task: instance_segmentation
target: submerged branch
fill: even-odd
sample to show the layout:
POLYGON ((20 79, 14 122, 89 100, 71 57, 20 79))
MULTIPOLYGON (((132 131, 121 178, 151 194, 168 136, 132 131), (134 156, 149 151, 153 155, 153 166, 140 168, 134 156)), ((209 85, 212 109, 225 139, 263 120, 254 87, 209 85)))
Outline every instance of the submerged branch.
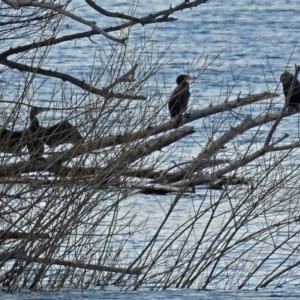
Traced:
POLYGON ((128 274, 138 275, 142 273, 143 268, 132 268, 132 269, 109 266, 90 264, 85 264, 87 263, 68 261, 64 260, 44 258, 34 257, 30 257, 25 255, 21 255, 13 253, 0 253, 0 260, 8 260, 15 259, 28 262, 45 264, 50 265, 57 265, 69 267, 74 268, 78 268, 82 269, 99 271, 104 272, 108 272, 128 274))
POLYGON ((29 240, 38 239, 50 239, 50 238, 49 234, 37 233, 16 232, 12 231, 0 230, 0 240, 7 239, 31 239, 29 240))
MULTIPOLYGON (((157 184, 155 185, 151 185, 141 188, 138 192, 138 193, 147 194, 155 194, 164 195, 168 193, 176 193, 181 192, 180 188, 177 188, 173 186, 169 185, 161 185, 157 184)), ((187 189, 184 191, 187 193, 195 193, 195 189, 193 187, 189 189, 187 189)))

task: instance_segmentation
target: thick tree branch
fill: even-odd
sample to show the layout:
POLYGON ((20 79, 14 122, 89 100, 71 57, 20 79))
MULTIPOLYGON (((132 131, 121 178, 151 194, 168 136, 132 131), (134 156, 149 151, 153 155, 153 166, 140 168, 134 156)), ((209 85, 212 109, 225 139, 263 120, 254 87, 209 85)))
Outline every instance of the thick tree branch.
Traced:
POLYGON ((287 146, 281 147, 274 147, 279 141, 283 140, 286 136, 283 137, 271 145, 262 147, 262 148, 255 152, 246 156, 239 160, 237 160, 222 168, 211 173, 200 173, 196 175, 190 179, 185 179, 175 182, 169 184, 174 187, 187 186, 191 186, 205 184, 210 183, 215 180, 216 180, 225 174, 238 169, 239 168, 246 165, 269 152, 282 151, 283 149, 288 150, 292 150, 300 147, 300 142, 291 144, 287 146))
MULTIPOLYGON (((208 1, 206 0, 198 0, 194 1, 190 1, 189 3, 184 2, 174 8, 172 8, 152 14, 150 14, 141 18, 133 18, 134 21, 130 21, 116 26, 112 26, 103 29, 103 32, 109 32, 118 31, 141 23, 143 25, 155 23, 159 23, 171 21, 175 21, 175 18, 167 18, 167 16, 177 11, 189 8, 195 7, 208 1), (160 18, 156 18, 160 16, 160 18)), ((94 35, 98 35, 100 33, 94 29, 89 31, 82 32, 61 37, 57 38, 51 38, 41 42, 37 43, 33 43, 32 46, 28 45, 30 49, 51 45, 53 45, 67 41, 84 38, 89 38, 94 35)), ((15 0, 1 0, 12 7, 9 3, 16 5, 16 10, 19 6, 19 1, 15 0)), ((21 50, 23 46, 19 47, 20 51, 18 50, 14 50, 19 53, 27 50, 25 49, 21 50)), ((7 55, 15 54, 15 52, 8 54, 4 54, 3 58, 9 56, 7 55)), ((100 9, 102 13, 107 11, 100 9)), ((90 1, 93 4, 97 6, 94 2, 90 1)), ((0 59, 3 57, 0 53, 0 59)), ((30 2, 34 2, 35 1, 27 0, 30 2)), ((127 17, 130 18, 130 16, 127 17)))
POLYGON ((195 7, 201 4, 203 4, 207 2, 207 0, 185 1, 178 5, 173 8, 171 7, 168 9, 160 11, 156 13, 150 14, 141 18, 137 18, 132 16, 126 15, 122 13, 113 13, 106 10, 101 7, 94 2, 90 0, 86 0, 87 3, 94 9, 100 13, 106 16, 116 18, 125 19, 130 21, 131 22, 127 24, 133 23, 129 26, 131 26, 135 24, 140 23, 143 25, 151 23, 155 22, 153 21, 160 22, 175 21, 178 19, 174 18, 170 18, 169 16, 175 12, 189 8, 195 7))
POLYGON ((139 100, 143 100, 147 99, 144 96, 119 93, 110 92, 105 89, 99 89, 87 84, 87 83, 67 74, 55 71, 42 69, 43 68, 38 68, 31 66, 26 65, 11 61, 4 58, 0 59, 0 63, 9 67, 13 69, 16 69, 22 72, 29 72, 44 75, 50 77, 58 78, 63 81, 67 81, 81 88, 86 91, 105 97, 109 98, 130 99, 139 100))
MULTIPOLYGON (((0 177, 32 172, 40 172, 45 171, 57 173, 62 172, 62 175, 67 175, 68 169, 65 170, 60 168, 60 164, 80 155, 87 154, 98 149, 101 143, 87 143, 83 145, 77 145, 66 151, 60 154, 50 155, 45 161, 35 162, 28 161, 9 164, 0 167, 0 177)), ((140 158, 169 145, 182 138, 195 132, 192 126, 178 128, 177 130, 160 137, 147 141, 133 148, 118 159, 116 161, 118 165, 117 167, 124 166, 124 167, 140 158)), ((111 177, 111 174, 106 172, 102 176, 106 178, 111 177)), ((114 171, 113 167, 111 171, 114 171)))
POLYGON ((222 103, 212 106, 208 106, 207 108, 196 111, 191 114, 187 115, 183 115, 181 122, 181 124, 185 124, 196 120, 207 116, 212 115, 223 112, 227 110, 229 110, 229 111, 238 107, 246 106, 255 102, 271 98, 278 96, 279 95, 275 93, 263 92, 264 93, 249 95, 242 98, 241 99, 238 95, 238 98, 234 100, 227 100, 222 103))
MULTIPOLYGON (((0 167, 0 176, 7 176, 17 174, 21 169, 21 173, 25 173, 37 171, 43 171, 48 170, 50 165, 63 162, 68 161, 73 157, 81 155, 103 148, 131 142, 164 132, 177 127, 176 120, 171 120, 166 123, 164 123, 155 127, 151 127, 135 132, 122 135, 108 137, 96 140, 80 145, 75 146, 63 153, 50 156, 47 160, 47 165, 40 163, 38 165, 27 162, 21 162, 13 164, 10 164, 0 167)), ((226 107, 236 107, 256 102, 274 95, 269 93, 263 93, 256 95, 248 96, 244 98, 240 98, 233 100, 211 107, 200 110, 190 114, 190 118, 184 118, 183 122, 186 123, 196 119, 196 117, 201 118, 211 114, 215 114, 226 109, 226 107)), ((278 113, 270 114, 256 118, 248 124, 249 128, 245 126, 244 130, 245 130, 258 125, 269 122, 277 118, 279 111, 278 113)), ((204 166, 209 159, 209 157, 202 158, 198 157, 199 164, 204 166)), ((243 131, 231 129, 230 134, 233 134, 232 138, 243 131)), ((225 138, 220 145, 221 148, 229 138, 225 138)), ((162 182, 161 178, 156 182, 162 182)), ((213 149, 216 144, 214 144, 213 149)))
POLYGON ((158 182, 169 183, 183 179, 185 177, 189 178, 193 173, 201 171, 203 168, 204 162, 209 159, 225 146, 225 144, 236 137, 236 136, 241 134, 254 127, 262 125, 275 120, 282 115, 282 117, 287 117, 291 115, 286 112, 279 111, 274 113, 269 113, 265 115, 262 115, 252 120, 248 115, 238 126, 232 127, 222 135, 217 138, 217 139, 210 142, 208 144, 199 154, 190 165, 176 172, 166 175, 165 179, 161 178, 155 179, 154 182, 158 182))
POLYGON ((93 9, 102 14, 109 17, 118 18, 127 20, 132 21, 138 23, 140 22, 140 19, 130 15, 127 15, 123 13, 113 13, 108 11, 104 9, 98 5, 93 1, 89 0, 85 0, 93 9))

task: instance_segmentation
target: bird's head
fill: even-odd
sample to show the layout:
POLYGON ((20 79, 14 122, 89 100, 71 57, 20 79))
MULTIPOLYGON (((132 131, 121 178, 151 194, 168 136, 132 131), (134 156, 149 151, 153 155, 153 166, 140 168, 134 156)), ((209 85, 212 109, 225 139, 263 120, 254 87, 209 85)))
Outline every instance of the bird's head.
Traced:
POLYGON ((190 76, 185 74, 183 74, 179 75, 176 79, 176 81, 177 85, 183 84, 181 83, 188 81, 190 78, 190 76))
POLYGON ((283 85, 291 84, 292 81, 294 76, 292 76, 294 75, 286 71, 282 73, 280 77, 280 81, 284 84, 283 85))
POLYGON ((47 108, 40 107, 34 106, 30 109, 30 111, 29 115, 30 119, 31 120, 36 117, 36 116, 42 112, 47 110, 47 108))

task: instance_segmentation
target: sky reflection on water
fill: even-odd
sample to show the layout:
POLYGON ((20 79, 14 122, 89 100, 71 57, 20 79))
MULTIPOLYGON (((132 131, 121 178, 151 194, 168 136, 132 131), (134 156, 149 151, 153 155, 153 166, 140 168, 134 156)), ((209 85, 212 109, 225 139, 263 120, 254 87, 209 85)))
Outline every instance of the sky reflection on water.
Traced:
MULTIPOLYGON (((157 44, 158 48, 163 49, 166 43, 172 42, 172 46, 166 55, 166 60, 172 60, 156 77, 162 76, 166 83, 165 98, 174 86, 174 78, 188 68, 188 64, 204 52, 213 57, 220 54, 219 58, 204 72, 193 86, 192 91, 192 109, 204 108, 211 102, 226 98, 226 90, 220 91, 227 83, 232 83, 235 76, 238 80, 233 96, 242 91, 242 97, 250 91, 261 92, 266 90, 267 86, 273 90, 278 83, 280 74, 285 68, 294 47, 295 53, 289 66, 299 62, 299 47, 297 43, 299 36, 299 22, 300 6, 298 0, 254 1, 247 0, 237 1, 212 0, 206 4, 194 9, 176 13, 179 20, 175 23, 160 24, 151 38, 157 44)), ((51 294, 0 294, 1 299, 48 299, 135 299, 258 299, 280 298, 285 299, 298 299, 298 290, 292 289, 255 291, 236 291, 222 292, 218 291, 174 290, 157 292, 141 291, 136 292, 100 291, 86 291, 82 293, 70 290, 51 294)), ((88 66, 93 65, 93 53, 99 45, 91 44, 89 39, 70 44, 73 48, 61 48, 57 46, 52 58, 55 63, 64 62, 64 68, 74 74, 80 76, 89 70, 88 66), (76 51, 92 54, 86 56, 86 63, 82 64, 81 56, 76 56, 76 51), (78 71, 75 66, 82 66, 78 71)), ((185 155, 190 158, 199 152, 199 143, 206 141, 201 134, 204 124, 200 121, 193 124, 198 129, 198 133, 186 143, 185 155)), ((140 15, 168 7, 170 2, 149 0, 140 2, 136 13, 140 15)), ((100 3, 104 7, 113 11, 126 12, 129 6, 127 2, 119 2, 116 9, 116 1, 106 0, 100 3)), ((132 45, 143 35, 147 36, 151 34, 154 26, 133 31, 131 39, 132 45)), ((146 207, 152 207, 141 218, 154 212, 153 197, 145 197, 145 202, 149 201, 148 205, 137 205, 135 209, 140 210, 146 207)), ((290 122, 298 122, 299 116, 295 115, 288 119, 284 120, 278 131, 280 135, 284 133, 290 122)), ((289 128, 289 132, 291 140, 299 135, 298 129, 289 128)), ((108 21, 102 17, 98 24, 102 27, 111 25, 112 19, 108 21)), ((179 211, 175 213, 173 223, 170 227, 177 226, 176 217, 182 213, 179 206, 179 211)), ((274 111, 282 106, 282 94, 278 99, 278 105, 274 105, 274 111)), ((158 212, 154 223, 163 216, 163 212, 158 212)), ((82 5, 81 0, 75 0, 72 5, 77 6, 82 5)), ((83 8, 79 11, 86 17, 93 17, 84 15, 89 12, 83 8)), ((165 198, 156 197, 155 201, 170 201, 165 198)), ((51 87, 47 86, 46 93, 51 93, 51 87)), ((183 198, 183 203, 191 200, 183 198)), ((259 112, 259 105, 254 112, 259 112)), ((155 226, 148 231, 154 231, 155 226)), ((199 61, 204 62, 204 58, 199 61)))

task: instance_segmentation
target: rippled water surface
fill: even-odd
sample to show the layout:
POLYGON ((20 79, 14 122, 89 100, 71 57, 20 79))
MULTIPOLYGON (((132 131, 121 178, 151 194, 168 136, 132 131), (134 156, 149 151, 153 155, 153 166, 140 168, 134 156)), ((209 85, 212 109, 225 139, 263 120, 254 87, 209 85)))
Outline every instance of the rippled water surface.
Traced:
POLYGON ((172 290, 151 292, 147 291, 131 292, 95 291, 88 291, 80 292, 72 290, 68 290, 50 294, 41 293, 37 293, 5 294, 0 293, 1 299, 12 300, 59 300, 84 299, 88 300, 93 299, 100 299, 111 300, 115 299, 119 300, 132 299, 177 299, 175 300, 184 299, 223 300, 239 299, 244 300, 252 299, 254 300, 258 299, 262 300, 269 299, 283 299, 294 300, 299 299, 299 293, 297 289, 289 290, 281 290, 249 291, 207 291, 195 290, 189 289, 191 290, 172 290))
MULTIPOLYGON (((167 62, 164 69, 149 80, 149 89, 155 80, 166 83, 165 98, 174 87, 174 82, 177 75, 189 69, 193 61, 200 59, 194 71, 199 71, 207 56, 208 60, 216 58, 213 64, 206 69, 192 86, 192 101, 191 109, 205 107, 212 102, 224 101, 228 95, 233 99, 240 93, 244 96, 251 92, 258 93, 269 89, 275 91, 279 81, 279 76, 287 66, 293 71, 293 65, 300 60, 298 41, 300 32, 299 21, 300 9, 299 0, 254 1, 246 0, 212 0, 207 3, 191 10, 175 13, 177 22, 142 27, 138 26, 132 30, 128 47, 134 47, 142 38, 148 38, 155 43, 155 47, 162 51, 168 43, 172 43, 165 56, 167 62), (229 88, 235 82, 233 93, 229 95, 229 88)), ((157 292, 141 291, 136 292, 94 291, 81 293, 77 291, 67 291, 51 294, 24 293, 16 295, 0 294, 3 299, 129 299, 267 299, 271 298, 296 299, 298 294, 297 288, 254 292, 255 283, 259 283, 259 273, 256 281, 247 288, 253 291, 240 292, 236 291, 224 292, 220 291, 174 290, 157 292)), ((55 46, 55 50, 52 54, 53 64, 59 63, 63 64, 63 70, 80 77, 86 75, 99 46, 106 48, 107 44, 97 37, 95 45, 87 39, 68 43, 63 46, 55 46), (77 53, 84 53, 86 59, 83 63, 81 56, 77 53)), ((137 202, 138 196, 131 198, 124 205, 125 209, 133 202, 132 213, 137 215, 136 223, 143 222, 146 216, 152 216, 148 231, 149 236, 154 233, 170 202, 172 195, 167 197, 145 196, 143 202, 137 202)), ((163 242, 169 233, 168 229, 181 225, 181 216, 189 213, 201 198, 201 189, 196 196, 183 198, 175 209, 173 217, 169 221, 166 228, 159 237, 163 242)), ((203 131, 208 125, 201 119, 193 124, 197 130, 196 134, 182 142, 185 157, 190 158, 199 152, 199 146, 206 141, 203 131)), ((138 17, 170 7, 171 1, 141 1, 135 10, 138 17)), ((128 13, 131 8, 130 1, 104 0, 96 2, 108 10, 128 13)), ((299 136, 298 128, 290 125, 298 122, 299 116, 295 115, 283 120, 278 133, 288 132, 291 140, 299 136)), ((78 7, 77 13, 86 18, 94 18, 98 14, 86 8, 84 1, 77 0, 72 3, 73 8, 78 7)), ((116 20, 102 16, 97 18, 99 26, 104 28, 115 24, 116 20)), ((280 94, 272 109, 277 110, 283 105, 281 87, 277 90, 280 94)), ((51 83, 41 93, 40 102, 52 93, 51 83)), ((141 248, 146 238, 144 233, 134 247, 141 248)), ((81 25, 75 24, 69 27, 70 32, 81 30, 81 25)), ((262 104, 252 106, 252 114, 259 112, 262 104)), ((181 2, 173 0, 173 6, 181 2)), ((229 117, 224 113, 224 122, 229 117)), ((276 260, 269 262, 276 264, 276 260)), ((300 277, 295 276, 297 282, 300 277)), ((179 152, 178 157, 183 155, 179 152)))

